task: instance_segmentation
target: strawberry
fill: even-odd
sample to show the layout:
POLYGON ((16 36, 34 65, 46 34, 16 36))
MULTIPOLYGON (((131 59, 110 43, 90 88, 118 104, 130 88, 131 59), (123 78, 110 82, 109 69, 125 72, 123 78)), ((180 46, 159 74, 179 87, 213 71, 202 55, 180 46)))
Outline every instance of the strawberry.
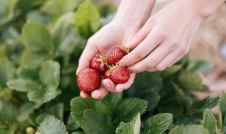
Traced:
POLYGON ((91 60, 90 63, 90 67, 97 70, 100 74, 104 74, 107 69, 106 62, 106 56, 100 54, 96 54, 91 60))
POLYGON ((112 50, 109 56, 108 57, 108 63, 109 65, 113 65, 114 64, 120 60, 126 55, 128 54, 129 50, 127 49, 123 49, 119 47, 117 47, 113 49, 112 50))
POLYGON ((87 68, 82 70, 78 73, 77 80, 78 87, 80 88, 80 90, 85 92, 88 93, 88 94, 97 89, 100 88, 101 82, 101 78, 99 72, 96 70, 91 68, 87 68))
POLYGON ((111 69, 107 69, 105 73, 104 74, 104 79, 110 79, 110 77, 109 77, 111 73, 111 69))
POLYGON ((116 66, 110 67, 110 69, 105 72, 105 78, 109 78, 116 84, 121 84, 127 82, 130 76, 130 74, 127 69, 126 67, 119 66, 118 64, 114 65, 116 66))

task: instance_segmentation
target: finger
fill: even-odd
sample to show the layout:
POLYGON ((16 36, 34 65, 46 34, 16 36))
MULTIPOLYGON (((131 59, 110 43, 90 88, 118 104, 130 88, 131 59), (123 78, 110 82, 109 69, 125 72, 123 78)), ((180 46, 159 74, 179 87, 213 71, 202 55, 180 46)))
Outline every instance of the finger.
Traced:
POLYGON ((92 98, 97 99, 101 99, 105 97, 107 95, 108 91, 104 88, 99 88, 101 89, 96 90, 91 93, 92 98))
POLYGON ((122 92, 122 91, 127 89, 133 84, 135 77, 135 73, 132 73, 130 76, 129 80, 125 83, 123 84, 118 84, 116 87, 116 91, 118 92, 122 92))
POLYGON ((162 42, 162 38, 156 34, 155 35, 155 31, 152 31, 136 48, 124 57, 122 59, 120 62, 121 65, 124 66, 129 66, 133 65, 144 58, 145 57, 155 48, 162 42))
POLYGON ((174 64, 183 57, 186 53, 183 52, 179 50, 179 51, 177 50, 175 51, 174 51, 170 53, 158 64, 156 68, 159 70, 164 70, 169 67, 173 65, 174 64))
POLYGON ((149 54, 146 58, 141 61, 130 67, 129 66, 129 71, 134 72, 136 73, 146 71, 144 70, 154 69, 157 65, 162 60, 172 51, 171 45, 168 44, 168 43, 164 43, 160 45, 149 54))
POLYGON ((85 48, 79 60, 79 65, 77 69, 76 73, 78 76, 78 72, 82 69, 89 67, 89 63, 91 59, 98 51, 98 49, 96 48, 94 43, 92 42, 88 42, 88 43, 85 48))
POLYGON ((146 38, 149 32, 150 32, 153 26, 150 19, 144 24, 144 25, 132 39, 132 40, 125 45, 126 48, 130 48, 133 49, 145 39, 145 36, 146 38))
POLYGON ((86 93, 82 91, 80 93, 81 98, 86 99, 89 97, 89 94, 86 93))
POLYGON ((115 84, 109 79, 104 79, 103 82, 104 87, 109 91, 111 92, 115 92, 116 91, 115 86, 115 84))

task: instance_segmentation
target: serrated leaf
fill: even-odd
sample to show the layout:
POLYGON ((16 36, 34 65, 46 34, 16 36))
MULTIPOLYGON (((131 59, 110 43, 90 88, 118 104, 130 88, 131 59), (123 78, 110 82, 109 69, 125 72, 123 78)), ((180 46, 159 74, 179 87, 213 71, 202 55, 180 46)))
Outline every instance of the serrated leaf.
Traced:
POLYGON ((146 121, 144 125, 144 133, 147 134, 161 134, 169 128, 173 121, 173 115, 168 113, 161 113, 163 114, 158 114, 153 116, 146 121))
POLYGON ((59 84, 60 78, 60 66, 58 62, 52 61, 46 61, 48 62, 44 62, 41 66, 41 68, 39 74, 40 79, 43 85, 45 85, 46 88, 55 89, 57 89, 59 84))
POLYGON ((122 93, 113 93, 115 94, 110 94, 102 100, 98 101, 96 104, 96 106, 95 104, 97 110, 106 114, 110 116, 112 116, 113 113, 118 105, 118 104, 122 97, 122 93))
POLYGON ((129 99, 125 99, 120 102, 119 103, 118 107, 117 107, 116 111, 113 116, 114 117, 116 117, 116 120, 113 122, 117 122, 115 123, 117 124, 122 121, 127 122, 134 118, 133 117, 139 113, 143 114, 146 110, 147 106, 147 101, 136 98, 127 98, 129 99))
POLYGON ((186 90, 202 90, 202 80, 200 76, 196 73, 191 71, 185 70, 183 71, 181 71, 177 79, 177 81, 180 86, 181 87, 186 90))
POLYGON ((13 78, 15 73, 15 69, 11 62, 6 58, 0 58, 0 89, 2 86, 2 88, 6 86, 7 82, 8 81, 12 79, 13 78))
POLYGON ((18 0, 1 0, 0 11, 0 26, 4 25, 5 24, 10 21, 14 17, 15 13, 14 13, 16 5, 17 5, 18 0))
POLYGON ((91 110, 87 110, 83 112, 83 119, 81 123, 81 126, 85 133, 86 134, 112 134, 112 130, 113 131, 110 117, 104 114, 97 111, 91 110))
POLYGON ((54 44, 57 48, 57 55, 68 55, 73 53, 78 43, 78 38, 75 38, 76 34, 76 31, 74 27, 74 13, 70 13, 72 12, 68 13, 59 18, 55 24, 52 31, 52 39, 54 43, 54 44))
POLYGON ((158 104, 160 100, 160 96, 159 93, 151 91, 147 92, 144 92, 141 94, 143 99, 147 101, 148 103, 147 111, 151 111, 155 109, 158 104))
POLYGON ((56 89, 47 88, 43 88, 40 90, 35 90, 35 89, 32 91, 28 92, 28 96, 27 94, 29 100, 37 103, 45 103, 50 101, 57 97, 57 96, 61 94, 61 91, 56 89))
MULTIPOLYGON (((222 117, 222 119, 224 119, 226 114, 226 93, 223 93, 220 98, 219 103, 220 110, 222 117)), ((223 122, 224 122, 224 121, 223 120, 223 122)))
POLYGON ((17 77, 21 79, 22 79, 35 80, 33 81, 39 80, 39 76, 37 70, 36 69, 32 69, 20 67, 20 68, 17 69, 17 77))
POLYGON ((53 46, 50 39, 50 35, 48 30, 47 29, 43 24, 35 23, 27 23, 23 26, 21 38, 23 42, 28 49, 33 52, 42 52, 51 53, 53 49, 53 46))
POLYGON ((89 38, 93 33, 97 31, 100 25, 100 16, 98 11, 96 7, 89 1, 91 0, 85 0, 80 6, 78 10, 76 11, 75 20, 75 25, 79 33, 82 37, 89 38))
POLYGON ((64 122, 62 122, 54 117, 55 116, 48 116, 40 125, 38 129, 38 133, 39 132, 42 134, 68 134, 68 131, 67 133, 66 128, 63 123, 64 122))
POLYGON ((204 129, 202 126, 198 125, 190 125, 186 126, 178 126, 171 130, 169 134, 209 134, 208 131, 209 130, 204 129))
POLYGON ((79 97, 76 97, 72 99, 71 102, 71 113, 72 117, 75 122, 79 122, 80 123, 83 119, 83 112, 86 110, 91 109, 95 109, 95 101, 92 99, 83 99, 79 97))
POLYGON ((205 98, 206 99, 199 101, 201 100, 194 101, 192 105, 192 108, 195 109, 204 110, 202 109, 210 108, 210 109, 217 105, 219 101, 219 97, 209 97, 205 98))
POLYGON ((22 66, 26 67, 24 68, 34 69, 38 68, 42 63, 43 62, 48 59, 49 59, 49 55, 46 54, 41 52, 39 53, 35 53, 31 51, 26 51, 24 52, 23 53, 23 54, 21 62, 22 66))
POLYGON ((182 69, 182 65, 175 65, 171 67, 162 72, 162 74, 161 74, 163 78, 166 78, 171 76, 175 74, 182 69))
POLYGON ((188 67, 186 67, 190 70, 192 70, 198 72, 204 73, 208 71, 213 68, 213 63, 209 61, 206 61, 201 59, 198 59, 190 61, 190 63, 188 67))
POLYGON ((27 92, 28 99, 31 101, 39 103, 44 103, 49 101, 53 99, 61 93, 61 91, 56 89, 50 88, 46 88, 44 87, 40 84, 34 81, 22 79, 15 79, 17 80, 12 80, 7 83, 10 88, 19 91, 23 92, 27 92))
POLYGON ((117 128, 116 130, 116 134, 139 134, 140 132, 141 121, 140 117, 140 113, 138 113, 137 116, 135 116, 133 120, 129 122, 125 123, 126 122, 121 122, 117 128))
POLYGON ((62 15, 62 14, 66 13, 70 11, 72 11, 78 6, 81 1, 82 0, 49 0, 51 1, 46 1, 43 5, 41 9, 41 11, 46 13, 50 15, 54 19, 62 15))
POLYGON ((0 101, 0 116, 1 114, 0 119, 0 126, 3 125, 11 125, 11 123, 13 123, 15 121, 17 112, 16 108, 11 104, 7 102, 5 102, 1 100, 0 101))
POLYGON ((205 111, 203 115, 203 119, 202 124, 204 128, 208 129, 210 134, 215 134, 216 132, 217 125, 217 121, 214 116, 212 112, 208 109, 206 110, 205 111))
POLYGON ((18 112, 17 119, 19 122, 23 122, 27 120, 28 120, 30 114, 31 115, 34 111, 34 110, 38 108, 40 105, 41 104, 35 104, 30 102, 26 102, 28 103, 24 103, 19 109, 18 112))
POLYGON ((23 92, 27 92, 35 90, 41 90, 42 88, 41 84, 36 82, 36 81, 29 80, 23 79, 14 79, 16 80, 12 80, 7 83, 8 87, 17 91, 23 92))

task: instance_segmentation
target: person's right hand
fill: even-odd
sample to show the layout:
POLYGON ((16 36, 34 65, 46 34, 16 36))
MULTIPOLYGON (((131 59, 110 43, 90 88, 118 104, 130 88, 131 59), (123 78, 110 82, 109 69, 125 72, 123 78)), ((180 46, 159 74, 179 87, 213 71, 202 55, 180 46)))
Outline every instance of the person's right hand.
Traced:
MULTIPOLYGON (((81 70, 85 68, 88 68, 90 63, 91 58, 99 52, 103 54, 104 54, 108 55, 113 48, 116 47, 124 47, 124 46, 135 34, 138 30, 138 27, 137 29, 133 28, 128 29, 126 26, 120 25, 116 23, 111 22, 105 26, 101 29, 89 39, 85 48, 81 56, 79 61, 79 65, 77 69, 76 74, 81 70)), ((99 99, 103 98, 108 92, 109 91, 114 92, 118 91, 118 92, 128 88, 131 86, 135 77, 135 74, 130 74, 130 78, 126 83, 122 84, 115 85, 110 79, 106 79, 102 81, 101 88, 92 92, 91 94, 92 98, 99 99)), ((80 95, 83 98, 87 98, 90 96, 81 90, 80 95)))

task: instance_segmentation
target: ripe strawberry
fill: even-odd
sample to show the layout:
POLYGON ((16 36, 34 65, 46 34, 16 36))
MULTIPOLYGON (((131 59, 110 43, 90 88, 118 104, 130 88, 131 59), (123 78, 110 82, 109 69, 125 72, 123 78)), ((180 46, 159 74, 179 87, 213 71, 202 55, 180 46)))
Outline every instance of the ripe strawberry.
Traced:
POLYGON ((101 73, 99 74, 104 74, 107 69, 106 62, 106 56, 100 54, 96 54, 91 60, 90 63, 90 67, 97 70, 99 72, 101 73))
POLYGON ((77 79, 77 83, 80 89, 81 90, 87 93, 90 93, 95 90, 99 88, 100 88, 101 82, 101 78, 99 72, 96 70, 91 68, 87 68, 82 70, 78 73, 77 79))
POLYGON ((106 79, 110 79, 110 77, 109 77, 111 73, 111 69, 107 69, 104 74, 104 78, 106 79))
POLYGON ((119 47, 117 47, 113 49, 112 50, 109 56, 108 57, 108 63, 109 65, 113 65, 114 64, 120 60, 126 55, 128 54, 129 50, 127 49, 122 49, 119 47))
POLYGON ((130 76, 130 74, 127 69, 126 67, 118 66, 120 65, 116 65, 110 68, 110 69, 105 72, 105 77, 109 78, 116 84, 121 84, 127 82, 130 76))

